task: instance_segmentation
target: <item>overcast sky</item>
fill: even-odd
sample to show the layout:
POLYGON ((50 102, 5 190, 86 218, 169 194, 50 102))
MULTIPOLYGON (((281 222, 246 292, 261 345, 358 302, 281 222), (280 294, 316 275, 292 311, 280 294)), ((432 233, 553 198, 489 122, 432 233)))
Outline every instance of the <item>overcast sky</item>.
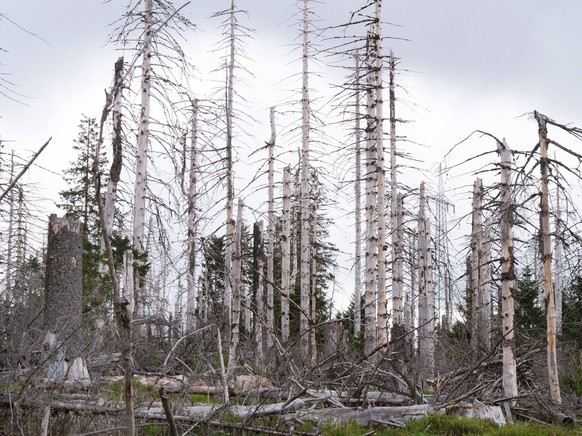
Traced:
MULTIPOLYGON (((533 122, 518 116, 536 109, 564 123, 582 124, 579 106, 582 99, 582 58, 579 54, 579 34, 582 4, 579 0, 552 2, 536 0, 493 0, 485 1, 449 0, 384 1, 384 8, 385 34, 400 39, 386 40, 385 51, 392 49, 400 60, 399 84, 408 92, 398 91, 398 115, 412 122, 400 130, 411 140, 426 145, 419 148, 428 177, 445 152, 475 129, 486 130, 500 137, 506 136, 512 149, 529 149, 537 140, 537 129, 533 122)), ((16 83, 22 105, 0 95, 0 136, 6 151, 14 147, 23 159, 52 136, 53 142, 37 162, 50 172, 37 167, 26 176, 26 181, 40 182, 41 195, 55 199, 57 190, 64 188, 58 175, 73 157, 70 152, 82 114, 98 117, 103 103, 103 90, 110 85, 113 63, 120 54, 106 44, 111 25, 125 10, 126 1, 116 0, 106 3, 100 0, 5 0, 0 7, 0 71, 4 78, 16 83), (40 36, 31 36, 10 21, 40 36)), ((290 72, 298 71, 291 45, 298 35, 293 17, 297 10, 293 0, 238 0, 237 6, 250 14, 242 23, 256 29, 255 39, 248 42, 253 63, 246 65, 258 75, 249 85, 256 100, 250 102, 255 118, 267 121, 267 107, 278 104, 285 87, 280 80, 290 72)), ((202 81, 217 64, 216 55, 210 51, 218 38, 218 21, 207 18, 215 11, 230 6, 228 0, 194 1, 182 11, 199 29, 187 35, 186 46, 202 81)), ((363 2, 354 0, 330 0, 317 6, 321 27, 344 23, 363 2)), ((338 83, 344 73, 336 71, 323 78, 326 83, 338 83)), ((268 138, 267 122, 255 127, 258 138, 268 138)), ((474 141, 466 147, 494 147, 486 141, 474 141)), ((329 72, 322 59, 318 68, 329 72)))

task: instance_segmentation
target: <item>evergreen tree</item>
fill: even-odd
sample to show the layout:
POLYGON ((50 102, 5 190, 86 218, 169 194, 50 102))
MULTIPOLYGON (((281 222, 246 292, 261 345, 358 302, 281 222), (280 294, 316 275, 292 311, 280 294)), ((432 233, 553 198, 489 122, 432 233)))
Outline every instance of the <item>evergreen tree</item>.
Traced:
POLYGON ((539 293, 539 286, 536 280, 534 279, 532 271, 528 265, 523 271, 520 278, 516 281, 515 296, 515 313, 517 340, 517 344, 522 344, 529 339, 545 339, 546 324, 544 310, 536 304, 539 293))
MULTIPOLYGON (((81 221, 83 226, 83 289, 84 311, 87 312, 93 308, 106 305, 107 295, 104 291, 105 287, 100 285, 99 265, 100 261, 100 224, 95 189, 92 178, 92 165, 98 143, 99 126, 95 118, 83 116, 79 124, 79 132, 72 148, 76 155, 69 168, 65 170, 63 178, 69 187, 59 192, 62 202, 58 206, 64 210, 67 218, 81 221)), ((106 158, 104 152, 100 157, 100 168, 104 168, 106 164, 106 158)))

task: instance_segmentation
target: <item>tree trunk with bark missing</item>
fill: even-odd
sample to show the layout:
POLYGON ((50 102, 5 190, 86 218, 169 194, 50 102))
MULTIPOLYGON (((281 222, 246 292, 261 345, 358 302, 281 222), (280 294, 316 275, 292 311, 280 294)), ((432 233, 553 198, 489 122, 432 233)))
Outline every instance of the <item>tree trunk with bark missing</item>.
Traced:
MULTIPOLYGON (((395 61, 393 53, 391 51, 389 62, 389 97, 390 119, 390 158, 391 194, 391 237, 392 259, 392 287, 393 317, 392 338, 396 338, 401 336, 405 333, 404 324, 403 271, 403 250, 402 241, 403 233, 402 229, 403 213, 403 200, 402 195, 398 193, 397 178, 396 132, 395 98, 394 83, 395 61)), ((402 348, 399 344, 396 348, 402 348)))
POLYGON ((290 330, 289 321, 289 302, 291 287, 290 274, 291 252, 291 198, 290 175, 290 167, 286 166, 283 172, 283 202, 282 225, 282 236, 281 255, 282 259, 281 274, 281 340, 284 345, 289 339, 290 330))
POLYGON ((514 208, 512 197, 511 165, 512 159, 512 153, 504 139, 502 144, 498 144, 498 151, 500 155, 501 176, 500 187, 500 207, 501 243, 501 296, 502 331, 503 369, 502 380, 504 397, 511 398, 518 396, 515 354, 514 329, 514 281, 515 283, 513 236, 514 208))
POLYGON ((274 204, 274 150, 276 141, 275 108, 271 106, 270 111, 270 117, 271 137, 267 144, 268 152, 268 227, 267 231, 268 235, 267 254, 267 330, 266 345, 267 349, 273 348, 274 320, 274 249, 275 227, 274 204))
POLYGON ((378 237, 377 241, 378 265, 378 341, 378 345, 388 344, 388 324, 386 290, 386 269, 387 264, 385 251, 386 243, 386 230, 385 181, 383 134, 383 83, 382 72, 383 68, 382 47, 382 37, 381 0, 375 0, 375 17, 374 36, 375 50, 374 86, 376 91, 375 96, 376 126, 376 155, 377 191, 378 237))
POLYGON ((302 141, 301 164, 301 256, 300 279, 300 318, 299 323, 300 347, 303 358, 307 361, 310 356, 308 330, 309 326, 310 286, 310 259, 311 255, 309 235, 310 233, 309 210, 309 163, 310 141, 310 119, 309 110, 310 106, 309 87, 309 22, 309 0, 303 0, 303 9, 302 78, 302 141))
MULTIPOLYGON (((151 85, 152 74, 151 70, 153 19, 152 0, 145 0, 144 7, 144 25, 142 59, 142 73, 140 90, 141 96, 141 102, 137 140, 136 173, 134 197, 133 222, 133 246, 138 253, 143 253, 145 249, 145 217, 147 181, 147 169, 150 115, 151 85)), ((144 290, 140 279, 136 277, 135 288, 137 296, 135 310, 138 317, 143 315, 144 290)))
MULTIPOLYGON (((113 106, 112 115, 113 135, 112 146, 113 156, 108 183, 105 205, 105 215, 106 219, 105 224, 108 234, 111 234, 113 227, 115 204, 117 196, 117 188, 120 178, 122 167, 122 147, 123 143, 122 120, 122 116, 123 66, 124 58, 120 57, 115 64, 113 95, 113 106)), ((101 250, 104 251, 104 246, 101 250)))
POLYGON ((263 344, 263 325, 265 317, 264 310, 264 284, 264 262, 263 233, 263 221, 254 223, 253 232, 253 239, 254 243, 253 250, 254 265, 253 284, 255 299, 255 305, 256 309, 255 316, 255 341, 256 345, 255 356, 257 367, 262 367, 264 361, 263 344))
POLYGON ((366 113, 366 221, 365 286, 364 331, 364 353, 370 353, 376 346, 376 320, 377 316, 376 309, 377 275, 377 260, 376 191, 376 136, 374 105, 374 93, 372 69, 373 49, 373 34, 368 31, 366 56, 367 62, 366 113))
POLYGON ((186 302, 186 332, 193 331, 196 327, 195 317, 196 305, 196 262, 197 248, 196 244, 197 234, 197 216, 196 212, 197 202, 197 147, 198 131, 197 127, 198 115, 198 99, 191 99, 192 109, 191 134, 188 197, 188 260, 186 302))
MULTIPOLYGON (((198 135, 198 99, 192 99, 192 120, 190 136, 190 167, 188 171, 189 184, 188 185, 188 275, 186 279, 186 332, 193 331, 196 327, 196 257, 197 251, 196 240, 198 233, 198 227, 196 211, 196 201, 198 197, 197 185, 198 135)), ((198 309, 200 317, 200 305, 198 309)))
POLYGON ((479 273, 480 267, 479 250, 482 244, 482 215, 483 187, 481 178, 477 178, 474 183, 473 188, 472 219, 471 245, 470 264, 470 269, 471 311, 470 320, 471 330, 471 349, 474 357, 478 357, 482 333, 479 326, 480 314, 480 288, 479 273))
POLYGON ((232 317, 230 329, 230 344, 228 358, 227 381, 230 381, 233 375, 237 361, 237 356, 240 339, 240 320, 241 300, 242 258, 241 254, 242 226, 242 217, 243 203, 239 198, 237 211, 236 232, 233 268, 232 307, 232 317))
POLYGON ((479 320, 480 342, 479 347, 481 352, 488 353, 491 347, 491 242, 491 224, 488 218, 483 225, 482 234, 482 243, 479 247, 479 320))
POLYGON ((563 260, 563 251, 562 234, 563 230, 562 219, 562 212, 560 202, 560 176, 559 169, 556 169, 556 202, 555 225, 555 269, 555 301, 556 323, 556 331, 557 335, 561 335, 562 331, 562 305, 563 283, 563 273, 564 269, 563 260))
POLYGON ((361 114, 360 110, 361 102, 361 89, 360 62, 358 50, 356 51, 355 60, 355 137, 355 181, 354 185, 355 195, 355 254, 354 277, 354 329, 353 333, 355 337, 359 337, 362 331, 361 326, 361 275, 362 261, 361 248, 362 244, 361 215, 361 132, 361 114))
POLYGON ((316 308, 317 304, 316 293, 317 279, 316 281, 317 265, 317 251, 316 247, 317 233, 317 207, 318 199, 317 193, 312 207, 311 226, 312 255, 311 258, 311 286, 310 295, 311 299, 310 310, 310 329, 309 333, 310 339, 311 364, 314 366, 317 361, 317 342, 316 338, 317 328, 317 313, 316 308))
POLYGON ((234 114, 233 110, 234 90, 235 46, 236 38, 235 31, 236 27, 235 8, 234 0, 232 0, 230 9, 229 38, 229 61, 227 65, 226 90, 226 157, 225 161, 226 169, 226 226, 224 274, 224 292, 222 314, 222 321, 227 326, 231 325, 232 307, 232 285, 233 281, 232 270, 232 262, 235 240, 235 223, 233 214, 234 192, 233 155, 233 120, 234 114))
POLYGON ((434 300, 432 276, 432 256, 430 230, 430 223, 426 215, 426 204, 425 185, 423 180, 420 186, 420 202, 418 219, 419 277, 419 331, 418 335, 419 339, 418 354, 421 374, 424 379, 432 378, 434 374, 434 352, 435 348, 434 327, 434 300))
POLYGON ((552 274, 550 223, 549 200, 548 179, 549 167, 548 151, 549 141, 547 137, 547 121, 546 117, 536 111, 534 113, 538 126, 540 153, 541 185, 541 191, 540 210, 542 230, 543 263, 545 294, 546 315, 547 325, 547 351, 548 381, 550 388, 550 397, 553 402, 557 404, 561 404, 561 396, 559 382, 557 362, 556 337, 556 324, 555 301, 552 274))

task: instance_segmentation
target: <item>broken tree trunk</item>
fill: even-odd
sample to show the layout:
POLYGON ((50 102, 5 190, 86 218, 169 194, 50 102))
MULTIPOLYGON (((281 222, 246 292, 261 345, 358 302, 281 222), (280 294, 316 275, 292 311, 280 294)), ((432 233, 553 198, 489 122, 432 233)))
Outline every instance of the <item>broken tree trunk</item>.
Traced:
POLYGON ((44 345, 53 355, 46 370, 45 375, 48 382, 58 384, 66 382, 75 386, 85 386, 90 384, 90 380, 85 359, 81 354, 82 349, 81 332, 82 298, 82 226, 80 222, 51 214, 49 220, 46 274, 44 318, 44 326, 45 332, 44 345))

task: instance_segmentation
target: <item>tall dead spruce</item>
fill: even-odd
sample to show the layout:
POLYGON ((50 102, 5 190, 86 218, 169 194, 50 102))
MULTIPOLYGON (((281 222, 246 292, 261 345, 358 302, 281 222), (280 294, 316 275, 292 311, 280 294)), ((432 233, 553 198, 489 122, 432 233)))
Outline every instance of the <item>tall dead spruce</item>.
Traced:
POLYGON ((554 403, 561 404, 561 396, 559 382, 557 362, 556 337, 556 320, 554 286, 552 277, 551 240, 548 180, 548 168, 549 162, 548 153, 549 141, 547 135, 547 118, 543 115, 536 111, 534 116, 538 124, 538 129, 540 153, 540 167, 541 171, 540 188, 540 210, 542 230, 542 254, 544 278, 547 328, 547 353, 548 379, 550 390, 550 397, 554 403))
POLYGON ((497 142, 497 149, 500 156, 501 175, 500 186, 500 208, 499 212, 501 231, 501 305, 503 369, 502 379, 503 391, 505 398, 515 398, 518 394, 515 353, 514 330, 514 285, 515 281, 514 258, 513 230, 514 218, 514 205, 512 199, 512 186, 511 175, 512 153, 504 139, 502 143, 497 142))

